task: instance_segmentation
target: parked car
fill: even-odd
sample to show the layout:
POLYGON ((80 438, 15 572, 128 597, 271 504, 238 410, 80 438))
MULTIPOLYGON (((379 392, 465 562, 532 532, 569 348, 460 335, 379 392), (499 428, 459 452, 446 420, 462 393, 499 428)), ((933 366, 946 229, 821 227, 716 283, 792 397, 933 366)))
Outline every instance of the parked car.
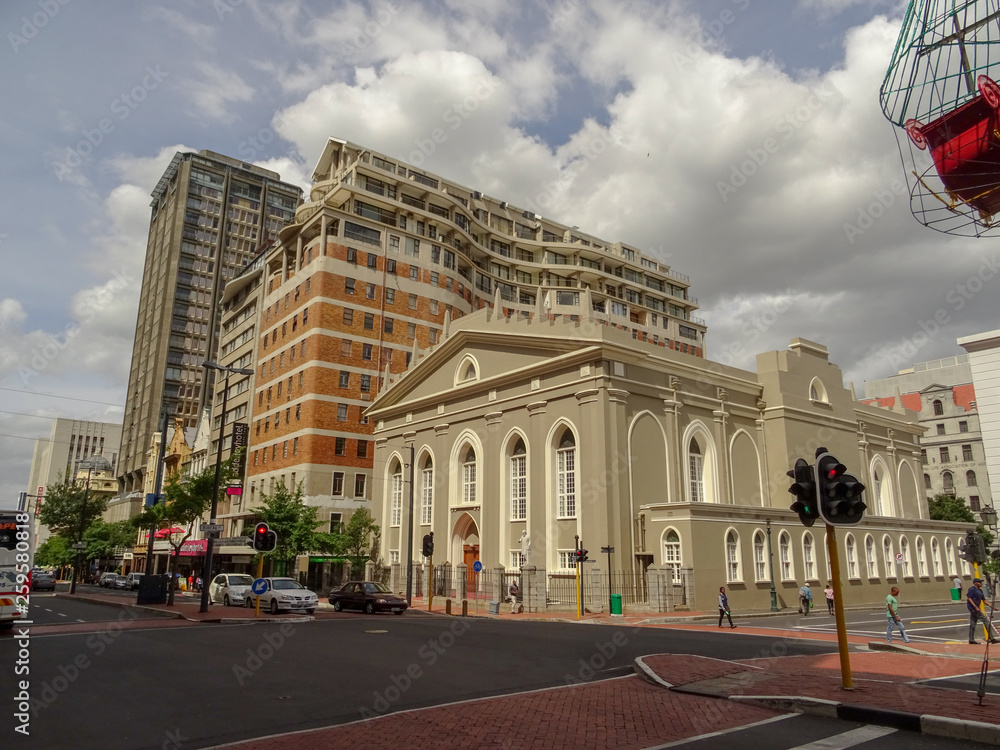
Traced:
MULTIPOLYGON (((303 610, 308 614, 312 614, 318 606, 318 595, 304 587, 292 578, 264 578, 268 583, 268 590, 260 596, 260 609, 266 609, 272 614, 276 614, 280 611, 303 610)), ((248 587, 244 601, 245 607, 254 608, 257 598, 248 587)))
POLYGON ((227 606, 236 606, 244 603, 254 579, 250 576, 245 574, 223 573, 215 577, 209 587, 209 598, 212 603, 222 603, 227 606))
POLYGON ((144 574, 137 572, 130 572, 126 577, 127 582, 126 587, 129 590, 137 590, 140 584, 140 580, 144 574))
POLYGON ((128 580, 126 576, 116 575, 115 579, 114 588, 123 590, 128 589, 128 580))
POLYGON ((56 584, 55 578, 51 573, 44 571, 36 571, 32 573, 31 586, 31 590, 55 590, 56 584))
POLYGON ((104 572, 99 579, 99 587, 114 588, 116 580, 118 576, 115 572, 104 572))
POLYGON ((380 612, 390 611, 394 614, 401 615, 408 607, 407 600, 395 594, 385 585, 377 582, 356 581, 347 583, 341 588, 330 592, 329 599, 336 612, 345 609, 360 609, 369 614, 380 612))

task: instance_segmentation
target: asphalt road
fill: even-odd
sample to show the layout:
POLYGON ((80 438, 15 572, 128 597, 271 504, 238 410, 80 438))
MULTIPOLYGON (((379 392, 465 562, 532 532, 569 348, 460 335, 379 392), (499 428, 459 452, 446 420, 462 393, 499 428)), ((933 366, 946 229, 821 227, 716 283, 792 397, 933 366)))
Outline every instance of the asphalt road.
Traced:
MULTIPOLYGON (((75 600, 68 597, 44 593, 32 593, 29 606, 29 618, 34 625, 77 623, 94 622, 92 623, 110 622, 118 619, 122 611, 120 607, 75 600)), ((142 619, 160 618, 164 617, 148 610, 142 613, 142 619)))
MULTIPOLYGON (((628 674, 635 656, 664 651, 710 655, 722 659, 750 658, 781 653, 831 653, 831 645, 741 635, 552 623, 508 623, 415 615, 334 617, 306 623, 189 627, 165 630, 122 630, 113 622, 97 633, 36 636, 31 643, 30 691, 36 714, 31 722, 31 750, 160 748, 173 736, 185 736, 184 749, 277 733, 341 723, 391 711, 628 674)), ((0 666, 13 664, 17 646, 10 638, 0 641, 0 666)), ((12 667, 0 674, 0 696, 14 695, 12 667)), ((0 746, 14 746, 12 728, 2 727, 0 746)))
POLYGON ((741 750, 793 750, 802 748, 834 750, 842 748, 862 748, 872 750, 956 750, 984 749, 995 746, 961 740, 934 736, 804 714, 782 716, 769 721, 701 739, 692 738, 662 746, 663 748, 682 747, 686 750, 718 750, 722 747, 737 747, 741 750))

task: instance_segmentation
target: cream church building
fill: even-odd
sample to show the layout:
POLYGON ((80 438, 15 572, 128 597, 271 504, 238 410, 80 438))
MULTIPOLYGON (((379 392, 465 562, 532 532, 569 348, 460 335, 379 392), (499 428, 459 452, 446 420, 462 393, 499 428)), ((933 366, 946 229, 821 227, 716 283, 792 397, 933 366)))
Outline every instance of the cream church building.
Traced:
POLYGON ((578 538, 596 562, 586 567, 590 607, 607 606, 609 558, 599 550, 613 546, 611 590, 625 590, 627 603, 640 608, 714 611, 719 586, 726 586, 733 607, 741 611, 769 609, 772 576, 779 608, 798 607, 797 591, 807 580, 818 593, 831 577, 823 522, 806 529, 792 511, 787 472, 799 456, 812 462, 818 446, 828 448, 866 485, 867 514, 860 525, 837 529, 845 603, 879 603, 894 584, 906 601, 948 599, 952 576, 971 573, 956 552, 965 525, 930 520, 918 479, 921 475, 919 435, 924 431, 914 412, 859 403, 822 345, 797 337, 786 350, 759 354, 756 373, 714 363, 664 346, 590 311, 585 298, 574 310, 551 304, 525 308, 497 299, 494 306, 446 324, 444 339, 428 353, 414 350, 408 370, 389 379, 367 413, 375 425, 373 513, 382 529, 382 559, 394 566, 396 589, 405 578, 411 488, 413 496, 413 548, 418 593, 428 574, 420 553, 423 535, 434 532, 435 562, 469 577, 443 593, 462 596, 468 587, 492 585, 494 595, 503 590, 491 576, 520 576, 529 609, 567 607, 566 583, 573 580, 573 552, 578 538), (477 559, 485 568, 482 580, 467 572, 477 559))

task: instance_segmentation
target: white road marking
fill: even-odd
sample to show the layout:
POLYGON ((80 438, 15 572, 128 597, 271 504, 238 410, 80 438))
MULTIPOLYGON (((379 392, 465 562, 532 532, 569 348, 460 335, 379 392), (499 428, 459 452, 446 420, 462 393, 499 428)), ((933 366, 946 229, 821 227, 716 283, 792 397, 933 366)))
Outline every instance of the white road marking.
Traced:
POLYGON ((688 746, 688 744, 701 740, 738 732, 755 727, 800 716, 801 714, 795 713, 778 716, 760 721, 724 730, 717 731, 683 739, 644 749, 647 750, 664 750, 668 748, 688 746))
POLYGON ((894 728, 875 726, 866 726, 792 748, 788 750, 841 750, 859 745, 899 731, 894 728))
POLYGON ((63 613, 56 613, 60 616, 63 617, 67 617, 67 615, 63 613))

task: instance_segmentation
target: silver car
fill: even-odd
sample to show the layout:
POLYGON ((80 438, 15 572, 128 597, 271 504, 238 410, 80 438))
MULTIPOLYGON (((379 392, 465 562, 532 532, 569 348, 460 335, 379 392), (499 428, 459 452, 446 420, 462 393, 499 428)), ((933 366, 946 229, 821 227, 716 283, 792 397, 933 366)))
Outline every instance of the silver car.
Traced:
POLYGON ((227 606, 238 606, 243 603, 249 591, 254 579, 250 576, 245 574, 223 573, 214 578, 209 587, 209 598, 214 603, 222 603, 227 606))
MULTIPOLYGON (((318 594, 304 587, 292 578, 282 578, 265 578, 268 584, 268 590, 260 596, 260 608, 276 615, 280 611, 303 610, 308 614, 312 614, 318 606, 318 594)), ((245 600, 245 606, 252 609, 256 606, 256 596, 248 588, 245 600)))

